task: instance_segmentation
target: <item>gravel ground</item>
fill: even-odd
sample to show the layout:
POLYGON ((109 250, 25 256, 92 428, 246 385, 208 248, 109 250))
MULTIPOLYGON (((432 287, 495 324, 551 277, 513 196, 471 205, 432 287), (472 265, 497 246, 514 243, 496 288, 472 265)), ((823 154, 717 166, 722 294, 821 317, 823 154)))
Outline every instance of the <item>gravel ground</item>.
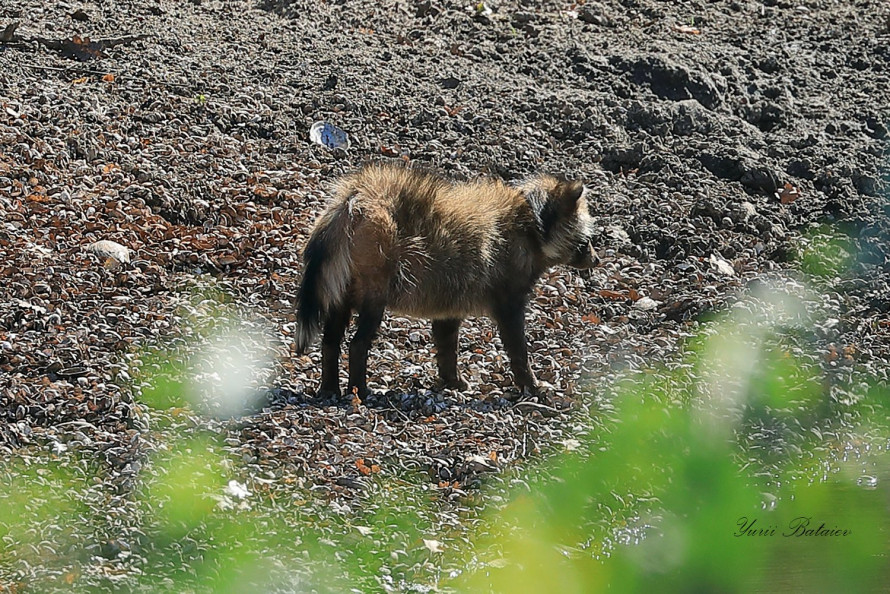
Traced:
POLYGON ((681 340, 697 331, 703 313, 718 311, 755 283, 792 276, 789 262, 831 232, 845 234, 847 252, 858 255, 847 272, 828 276, 811 297, 833 320, 815 339, 842 391, 855 366, 884 381, 890 346, 890 240, 883 174, 890 107, 890 6, 880 0, 725 2, 633 0, 460 3, 448 1, 178 1, 50 3, 25 0, 0 5, 0 40, 0 449, 14 460, 72 450, 100 467, 107 509, 128 510, 148 455, 164 441, 162 427, 210 427, 250 477, 292 478, 296 484, 349 498, 366 487, 369 474, 422 470, 445 499, 463 496, 480 478, 573 438, 572 410, 601 406, 596 386, 627 366, 641 371, 676 355, 681 340), (505 355, 489 320, 470 320, 461 332, 461 362, 472 385, 468 393, 430 392, 435 374, 428 323, 388 316, 369 362, 372 397, 361 403, 318 402, 320 352, 293 357, 294 295, 301 272, 299 254, 332 179, 372 158, 425 163, 459 178, 493 174, 510 180, 541 170, 582 178, 593 192, 602 265, 587 276, 556 269, 539 282, 528 317, 532 365, 556 396, 546 402, 512 403, 505 355), (256 360, 248 375, 255 413, 233 418, 219 396, 244 358, 256 360), (142 395, 159 394, 159 376, 175 387, 191 376, 194 406, 156 413, 135 402, 142 395), (351 148, 332 151, 309 141, 309 127, 322 119, 348 132, 351 148), (102 239, 123 245, 127 252, 111 254, 102 239))

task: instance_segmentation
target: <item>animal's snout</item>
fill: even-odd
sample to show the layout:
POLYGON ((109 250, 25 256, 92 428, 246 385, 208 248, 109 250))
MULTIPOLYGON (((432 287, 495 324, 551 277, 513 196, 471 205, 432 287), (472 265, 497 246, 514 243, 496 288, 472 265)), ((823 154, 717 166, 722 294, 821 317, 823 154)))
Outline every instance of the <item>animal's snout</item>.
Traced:
POLYGON ((586 269, 594 267, 600 262, 591 240, 589 240, 577 246, 576 251, 572 260, 570 266, 581 269, 586 269))

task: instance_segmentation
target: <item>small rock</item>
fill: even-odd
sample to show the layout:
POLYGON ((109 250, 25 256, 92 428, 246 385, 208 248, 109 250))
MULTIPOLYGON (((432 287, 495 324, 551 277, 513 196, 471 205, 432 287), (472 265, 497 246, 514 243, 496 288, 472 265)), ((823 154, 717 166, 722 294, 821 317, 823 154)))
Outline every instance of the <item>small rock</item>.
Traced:
POLYGON ((434 553, 438 553, 443 552, 443 548, 441 543, 439 541, 431 539, 423 539, 424 545, 430 552, 434 553))
POLYGON ((631 239, 628 233, 622 228, 613 224, 612 226, 606 227, 605 231, 608 238, 617 245, 626 245, 631 243, 631 239))
POLYGON ((249 496, 250 492, 245 485, 235 480, 230 480, 224 490, 226 494, 239 499, 243 499, 249 496))
POLYGON ((534 13, 524 11, 520 11, 513 14, 512 17, 513 22, 519 25, 525 25, 529 23, 535 19, 534 13))
POLYGON ((441 86, 446 89, 454 89, 461 85, 461 80, 453 76, 449 76, 440 80, 441 86))
POLYGON ((129 249, 121 244, 110 240, 100 240, 89 245, 86 249, 100 257, 106 259, 114 259, 121 263, 130 263, 129 249))
POLYGON ((611 26, 611 21, 605 14, 604 8, 601 4, 594 2, 585 4, 579 8, 577 14, 579 19, 586 23, 604 26, 611 26))
POLYGON ((753 204, 747 201, 743 201, 742 203, 733 206, 730 213, 732 220, 737 223, 746 223, 749 219, 757 214, 756 209, 753 204))
POLYGON ((740 180, 741 184, 754 190, 763 192, 768 195, 775 194, 780 184, 778 176, 771 170, 765 167, 753 167, 743 173, 740 180))
POLYGON ((124 550, 125 544, 117 540, 110 540, 101 542, 98 551, 98 555, 106 559, 114 559, 121 555, 122 551, 124 550))
POLYGON ((643 311, 648 311, 657 308, 661 303, 649 297, 643 297, 634 302, 634 307, 643 311))
POLYGON ((734 276, 735 272, 733 266, 727 261, 721 257, 713 254, 709 258, 709 262, 714 269, 719 273, 726 276, 734 276))
POLYGON ((490 7, 483 2, 479 2, 473 6, 474 16, 475 20, 489 26, 492 22, 491 18, 493 11, 490 7))

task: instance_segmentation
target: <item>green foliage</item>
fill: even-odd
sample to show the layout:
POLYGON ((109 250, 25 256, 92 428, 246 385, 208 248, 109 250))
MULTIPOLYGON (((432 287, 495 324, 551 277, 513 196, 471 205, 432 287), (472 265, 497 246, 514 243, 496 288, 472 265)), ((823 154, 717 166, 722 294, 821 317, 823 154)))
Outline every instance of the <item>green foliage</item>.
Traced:
POLYGON ((55 547, 45 546, 58 540, 68 538, 84 508, 70 495, 75 491, 88 488, 86 477, 70 467, 66 468, 57 462, 39 466, 29 466, 11 461, 5 461, 0 466, 0 567, 0 577, 14 560, 31 565, 46 563, 51 566, 57 566, 61 552, 55 547))
POLYGON ((815 277, 836 277, 849 267, 853 260, 854 250, 850 239, 826 227, 818 227, 802 238, 799 250, 799 260, 802 271, 815 277))
POLYGON ((797 343, 798 329, 810 323, 794 301, 769 290, 760 295, 762 310, 742 310, 714 321, 706 331, 689 342, 686 358, 673 372, 630 376, 614 389, 615 414, 604 431, 592 434, 585 450, 565 459, 549 479, 522 494, 488 520, 498 526, 493 537, 479 544, 489 555, 459 581, 458 589, 467 592, 559 591, 564 592, 646 592, 877 591, 888 576, 886 535, 890 529, 886 492, 880 480, 862 482, 862 466, 883 477, 888 469, 887 389, 872 386, 841 404, 831 397, 828 379, 819 368, 818 359, 797 343), (853 444, 876 445, 871 454, 853 463, 836 456, 853 444), (597 548, 595 540, 606 542, 617 534, 626 544, 597 548), (851 434, 841 419, 860 419, 862 424, 851 434))

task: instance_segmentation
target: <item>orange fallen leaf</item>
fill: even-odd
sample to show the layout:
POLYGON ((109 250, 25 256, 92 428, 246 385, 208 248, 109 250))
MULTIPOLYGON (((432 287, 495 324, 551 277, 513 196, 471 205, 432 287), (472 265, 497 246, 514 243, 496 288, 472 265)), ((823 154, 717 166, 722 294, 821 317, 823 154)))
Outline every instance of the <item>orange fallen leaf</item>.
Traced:
POLYGON ((595 325, 600 323, 601 319, 595 314, 592 313, 582 316, 581 320, 595 325))
POLYGON ((258 197, 268 199, 277 197, 279 193, 277 188, 272 187, 264 185, 257 185, 253 190, 254 195, 258 197))
POLYGON ((599 295, 604 298, 608 299, 617 300, 623 300, 629 298, 626 294, 622 292, 605 289, 599 290, 599 295))
POLYGON ((781 203, 786 204, 792 203, 800 197, 800 193, 798 189, 789 183, 785 183, 783 188, 779 191, 778 195, 781 203))
POLYGON ((105 82, 111 83, 115 81, 115 77, 114 75, 109 73, 110 74, 105 74, 101 79, 105 82))
POLYGON ((84 83, 88 81, 88 77, 83 77, 72 80, 72 84, 80 84, 84 83))

